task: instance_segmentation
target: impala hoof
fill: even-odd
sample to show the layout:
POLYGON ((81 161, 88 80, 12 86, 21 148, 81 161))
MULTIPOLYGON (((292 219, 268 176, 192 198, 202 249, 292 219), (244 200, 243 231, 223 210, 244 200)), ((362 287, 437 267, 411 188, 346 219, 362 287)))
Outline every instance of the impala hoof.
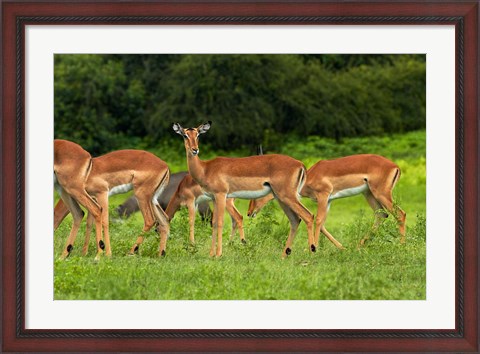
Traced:
POLYGON ((165 250, 162 250, 161 252, 161 256, 164 257, 166 256, 166 254, 165 250))
POLYGON ((286 248, 285 253, 287 256, 291 254, 291 249, 290 248, 286 248))
POLYGON ((103 250, 105 249, 105 245, 103 241, 101 239, 99 242, 99 248, 103 250))
POLYGON ((69 244, 66 249, 67 253, 67 257, 73 249, 73 245, 69 244))
POLYGON ((312 252, 316 252, 316 248, 315 245, 312 244, 310 247, 310 248, 312 252))
POLYGON ((247 244, 247 241, 245 239, 241 239, 241 243, 243 244, 247 244))

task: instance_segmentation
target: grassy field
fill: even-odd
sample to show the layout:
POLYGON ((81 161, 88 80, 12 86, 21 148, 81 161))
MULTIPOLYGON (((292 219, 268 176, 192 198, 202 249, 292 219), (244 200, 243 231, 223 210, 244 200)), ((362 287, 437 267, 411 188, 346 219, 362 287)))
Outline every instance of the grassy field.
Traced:
MULTIPOLYGON (((55 299, 232 299, 296 299, 301 300, 342 299, 425 299, 426 295, 425 132, 416 132, 385 138, 353 139, 339 144, 323 139, 313 138, 302 144, 294 140, 286 144, 283 152, 303 161, 308 167, 320 159, 367 152, 382 154, 398 163, 402 170, 402 176, 394 192, 396 201, 407 213, 407 243, 400 244, 396 225, 392 218, 387 219, 363 247, 358 248, 358 243, 370 229, 374 215, 362 196, 333 201, 325 227, 348 249, 339 252, 326 238, 321 238, 319 250, 313 254, 308 251, 306 228, 302 222, 293 245, 292 255, 282 260, 281 255, 289 228, 288 221, 275 202, 269 203, 255 219, 244 218, 247 245, 240 244, 238 235, 229 243, 230 219, 225 222, 223 256, 217 260, 209 257, 211 228, 197 217, 195 246, 188 245, 188 217, 185 209, 178 212, 172 222, 166 257, 158 258, 159 237, 151 231, 140 249, 140 254, 135 256, 126 255, 142 228, 142 220, 139 214, 127 220, 117 218, 112 210, 127 197, 118 195, 111 199, 111 223, 110 230, 113 253, 112 259, 104 258, 98 262, 94 261, 95 248, 93 239, 90 244, 90 254, 85 257, 80 256, 84 224, 81 229, 72 254, 64 261, 58 261, 71 225, 71 217, 67 218, 55 233, 54 289, 55 299)), ((155 152, 169 163, 173 171, 186 168, 183 151, 180 159, 165 153, 165 158, 160 150, 155 152)), ((246 216, 247 202, 238 200, 235 205, 246 216)), ((309 200, 303 199, 304 204, 315 213, 317 207, 309 200)), ((202 158, 216 156, 207 148, 202 158)))

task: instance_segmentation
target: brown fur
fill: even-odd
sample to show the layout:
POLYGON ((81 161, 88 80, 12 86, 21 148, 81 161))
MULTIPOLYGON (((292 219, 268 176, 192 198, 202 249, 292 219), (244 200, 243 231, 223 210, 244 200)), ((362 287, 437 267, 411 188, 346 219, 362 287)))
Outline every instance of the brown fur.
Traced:
MULTIPOLYGON (((109 232, 108 209, 108 190, 116 186, 132 183, 134 192, 144 219, 143 232, 137 239, 130 252, 133 253, 143 241, 143 233, 148 231, 158 222, 161 239, 159 253, 164 255, 169 229, 169 225, 167 216, 158 204, 154 204, 153 199, 157 189, 164 187, 169 181, 169 169, 165 162, 149 152, 138 150, 120 150, 92 159, 91 170, 84 184, 87 192, 96 199, 103 210, 100 225, 96 225, 98 236, 98 229, 103 230, 105 241, 105 249, 106 255, 111 256, 111 250, 109 232)), ((87 231, 83 252, 87 253, 89 238, 89 234, 87 231)), ((103 252, 97 235, 97 258, 103 252)), ((76 235, 66 242, 72 246, 76 235)), ((93 214, 91 219, 97 221, 93 214)), ((65 249, 64 256, 68 255, 65 249)))
POLYGON ((234 192, 243 191, 258 191, 264 189, 265 185, 269 185, 290 221, 291 226, 290 231, 283 254, 284 257, 291 252, 291 248, 300 220, 304 220, 307 226, 309 247, 314 252, 313 215, 298 201, 298 193, 299 187, 298 176, 306 169, 301 162, 284 155, 265 155, 240 158, 232 158, 220 157, 207 161, 203 161, 198 158, 198 135, 204 133, 210 128, 210 122, 195 128, 184 129, 178 124, 174 124, 174 130, 183 137, 186 151, 189 171, 195 181, 208 193, 214 196, 214 215, 212 243, 210 255, 222 256, 222 239, 223 219, 227 195, 234 192))
MULTIPOLYGON (((342 245, 328 232, 324 226, 328 210, 328 200, 331 195, 343 190, 368 184, 368 189, 364 193, 365 198, 375 213, 375 228, 379 222, 379 218, 386 217, 386 213, 378 213, 379 210, 384 210, 394 215, 398 221, 401 238, 401 243, 405 242, 405 223, 406 215, 404 211, 393 204, 392 191, 400 177, 400 169, 396 164, 382 156, 370 154, 359 154, 331 160, 323 160, 318 162, 307 171, 307 180, 300 193, 304 197, 308 197, 317 201, 318 207, 316 221, 315 244, 318 244, 319 235, 321 231, 336 247, 343 249, 342 245)), ((274 198, 271 194, 262 198, 251 201, 247 215, 251 215, 258 212, 267 202, 274 198)), ((361 242, 365 241, 365 237, 361 242)))
MULTIPOLYGON (((194 245, 195 204, 196 199, 204 195, 203 191, 199 184, 194 181, 191 175, 187 174, 182 180, 170 201, 166 209, 166 213, 170 221, 181 206, 187 206, 189 212, 190 242, 194 245)), ((232 230, 230 238, 232 240, 236 230, 238 228, 242 242, 245 242, 243 227, 243 218, 239 211, 235 207, 233 198, 228 198, 226 202, 226 208, 230 215, 232 220, 232 230)))
MULTIPOLYGON (((96 231, 97 245, 102 238, 101 218, 102 212, 102 207, 87 193, 86 186, 87 179, 91 170, 92 159, 89 153, 76 143, 65 140, 56 139, 54 142, 54 171, 57 181, 57 189, 64 204, 65 208, 71 212, 73 217, 73 225, 61 258, 68 256, 77 232, 84 215, 78 203, 85 207, 92 216, 98 226, 96 231)), ((60 222, 58 215, 58 209, 54 221, 54 227, 56 228, 60 222)), ((99 252, 103 251, 99 248, 99 252)))

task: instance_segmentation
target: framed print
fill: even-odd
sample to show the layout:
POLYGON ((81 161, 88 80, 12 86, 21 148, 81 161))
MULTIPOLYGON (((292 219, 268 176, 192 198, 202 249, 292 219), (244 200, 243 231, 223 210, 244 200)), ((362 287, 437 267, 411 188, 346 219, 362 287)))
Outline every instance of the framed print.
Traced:
MULTIPOLYGON (((178 2, 156 1, 106 2, 74 1, 40 2, 4 1, 2 7, 2 351, 59 351, 357 351, 478 352, 478 1, 417 3, 394 1, 344 3, 279 1, 237 2, 178 2), (170 238, 139 237, 122 239, 126 228, 150 230, 138 182, 118 182, 116 187, 133 188, 145 220, 99 219, 105 240, 91 236, 98 257, 66 242, 71 220, 53 233, 51 199, 54 194, 50 168, 54 163, 54 139, 74 140, 88 150, 88 181, 119 162, 99 163, 113 150, 129 151, 122 159, 133 156, 132 149, 149 149, 168 162, 171 181, 199 152, 189 149, 188 134, 200 136, 200 158, 255 155, 256 144, 268 153, 247 161, 265 161, 269 152, 291 155, 302 161, 296 193, 302 196, 317 160, 356 154, 380 154, 392 159, 381 172, 365 172, 362 187, 354 183, 329 193, 327 202, 363 192, 375 212, 375 217, 394 216, 372 228, 362 215, 338 221, 332 233, 347 246, 345 251, 313 214, 298 211, 271 180, 262 187, 273 191, 282 208, 267 204, 255 219, 239 218, 243 244, 237 237, 208 255, 210 224, 198 226, 194 246, 176 235, 188 233, 188 214, 168 215, 170 238), (381 173, 388 175, 389 186, 374 188, 374 179, 381 173), (359 229, 374 236, 358 246, 359 229), (109 225, 114 256, 110 255, 105 225, 109 225), (331 239, 318 245, 313 229, 331 239), (388 195, 398 182, 392 206, 388 208, 388 195), (295 241, 284 236, 295 231, 302 218, 295 241)), ((329 220, 345 218, 338 209, 354 210, 343 200, 332 204, 329 220)), ((87 185, 84 190, 100 205, 103 197, 87 185)), ((141 170, 154 171, 152 165, 133 158, 141 170)), ((275 177, 296 164, 290 156, 275 177)), ((329 178, 328 170, 320 170, 314 178, 329 178)), ((317 203, 305 201, 306 210, 317 210, 317 203)), ((221 221, 212 223, 221 240, 221 221)), ((242 192, 230 197, 256 199, 242 192)), ((220 202, 203 185, 202 193, 220 202)), ((187 166, 195 180, 195 167, 187 166)), ((233 180, 231 168, 225 178, 233 180)))

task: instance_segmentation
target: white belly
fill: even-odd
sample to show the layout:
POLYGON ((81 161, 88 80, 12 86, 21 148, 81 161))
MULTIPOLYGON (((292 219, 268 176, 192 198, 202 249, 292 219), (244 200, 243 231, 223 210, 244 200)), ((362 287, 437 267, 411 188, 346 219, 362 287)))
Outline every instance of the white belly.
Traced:
POLYGON ((131 183, 127 184, 124 184, 116 186, 110 189, 108 195, 109 197, 114 195, 119 194, 126 193, 133 189, 133 184, 131 183))
POLYGON ((238 191, 230 193, 226 196, 229 198, 248 199, 257 199, 265 196, 270 193, 271 193, 271 188, 268 186, 264 186, 264 188, 260 190, 248 191, 238 191))
POLYGON ((339 191, 334 194, 329 195, 329 201, 336 199, 348 197, 360 194, 368 190, 368 186, 366 183, 357 187, 349 188, 342 190, 339 191))

